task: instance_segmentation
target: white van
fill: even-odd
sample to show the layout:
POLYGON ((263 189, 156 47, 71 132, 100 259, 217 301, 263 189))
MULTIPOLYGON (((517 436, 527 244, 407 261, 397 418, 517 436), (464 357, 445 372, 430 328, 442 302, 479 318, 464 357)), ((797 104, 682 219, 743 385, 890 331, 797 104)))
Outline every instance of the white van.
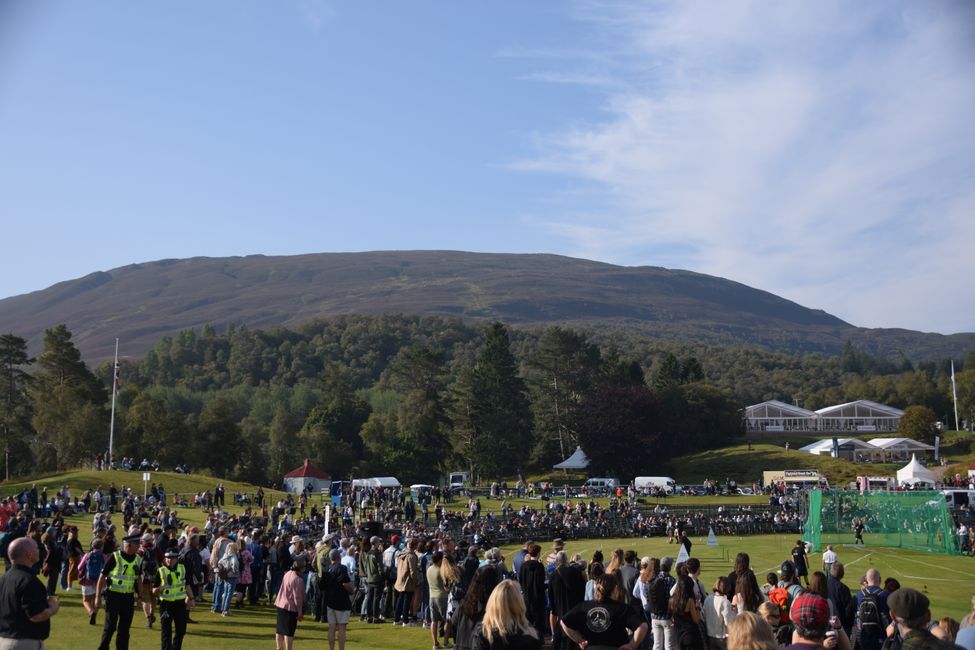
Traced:
POLYGON ((647 492, 654 488, 662 490, 668 494, 674 493, 676 489, 676 482, 671 477, 659 476, 643 476, 634 478, 634 487, 639 492, 647 492))
POLYGON ((611 478, 589 478, 583 485, 582 487, 590 490, 605 490, 607 491, 615 489, 619 483, 617 479, 611 478))

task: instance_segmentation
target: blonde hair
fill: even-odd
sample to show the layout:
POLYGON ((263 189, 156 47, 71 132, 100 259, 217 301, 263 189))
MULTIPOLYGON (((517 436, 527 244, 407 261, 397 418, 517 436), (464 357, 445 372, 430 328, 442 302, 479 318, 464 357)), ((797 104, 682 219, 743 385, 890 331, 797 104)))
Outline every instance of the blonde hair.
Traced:
POLYGON ((495 638, 499 638, 503 643, 511 635, 519 633, 537 637, 536 631, 529 623, 526 617, 526 607, 521 592, 520 584, 512 580, 504 580, 497 585, 491 594, 487 602, 482 623, 483 633, 489 643, 493 645, 495 638))
POLYGON ((440 568, 442 579, 446 585, 450 586, 459 583, 460 579, 460 572, 457 565, 448 554, 444 554, 440 568))
POLYGON ((745 611, 737 615, 728 626, 727 650, 778 650, 778 645, 773 635, 772 629, 766 621, 753 612, 745 611))
POLYGON ((770 617, 776 620, 777 624, 780 621, 781 611, 779 606, 769 601, 765 601, 758 607, 758 614, 764 618, 767 622, 770 617))

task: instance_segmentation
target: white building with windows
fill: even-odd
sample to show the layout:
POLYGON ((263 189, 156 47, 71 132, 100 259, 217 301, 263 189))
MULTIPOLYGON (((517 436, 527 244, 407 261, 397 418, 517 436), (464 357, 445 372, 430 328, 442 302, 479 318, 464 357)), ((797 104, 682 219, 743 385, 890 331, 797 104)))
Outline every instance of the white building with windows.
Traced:
POLYGON ((746 431, 751 432, 806 432, 815 430, 815 412, 776 400, 770 400, 756 405, 750 406, 745 408, 746 431))
POLYGON ((859 400, 812 411, 776 400, 770 400, 744 408, 746 431, 752 433, 764 432, 846 434, 869 433, 894 433, 898 431, 900 418, 903 414, 902 410, 867 400, 859 400))

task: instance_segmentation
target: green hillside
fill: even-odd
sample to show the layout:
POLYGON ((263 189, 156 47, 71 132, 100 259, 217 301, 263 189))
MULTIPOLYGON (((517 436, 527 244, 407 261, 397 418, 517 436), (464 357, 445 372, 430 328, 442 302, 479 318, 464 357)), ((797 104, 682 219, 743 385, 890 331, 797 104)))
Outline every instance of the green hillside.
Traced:
MULTIPOLYGON (((760 481, 763 471, 793 469, 814 469, 825 475, 833 487, 844 487, 858 475, 892 476, 906 463, 856 463, 843 459, 813 455, 797 449, 822 437, 791 437, 752 443, 750 451, 747 442, 722 448, 703 451, 676 457, 664 466, 660 473, 673 477, 678 483, 697 484, 708 478, 722 481, 726 478, 732 478, 742 484, 760 481), (788 440, 791 448, 786 451, 784 444, 788 440)), ((975 461, 972 446, 973 436, 969 432, 946 432, 941 452, 950 460, 946 475, 958 471, 964 474, 969 463, 975 461)))
MULTIPOLYGON (((119 488, 126 486, 140 493, 143 488, 142 471, 111 471, 74 470, 63 473, 7 482, 0 482, 0 496, 6 496, 18 493, 23 488, 36 485, 38 490, 47 486, 49 497, 53 497, 57 490, 65 485, 70 486, 72 497, 80 496, 87 490, 92 490, 99 486, 106 487, 113 483, 119 488)), ((189 495, 214 489, 219 482, 224 484, 229 502, 235 492, 254 494, 260 486, 244 483, 224 480, 203 474, 181 474, 170 472, 150 472, 150 483, 162 483, 169 498, 174 494, 189 495)), ((265 493, 271 493, 269 489, 265 487, 265 493)))

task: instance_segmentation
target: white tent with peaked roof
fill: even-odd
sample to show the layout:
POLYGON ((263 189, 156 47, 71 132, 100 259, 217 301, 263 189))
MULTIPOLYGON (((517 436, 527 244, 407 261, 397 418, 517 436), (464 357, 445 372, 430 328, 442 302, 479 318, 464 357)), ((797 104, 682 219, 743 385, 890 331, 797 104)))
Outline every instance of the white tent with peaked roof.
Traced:
POLYGON ((916 456, 912 456, 911 461, 904 467, 896 472, 898 484, 909 484, 924 483, 934 485, 935 482, 933 473, 918 462, 916 456))
POLYGON ((553 466, 554 469, 584 469, 588 467, 590 463, 589 459, 580 447, 577 447, 573 454, 571 456, 560 463, 553 466))

